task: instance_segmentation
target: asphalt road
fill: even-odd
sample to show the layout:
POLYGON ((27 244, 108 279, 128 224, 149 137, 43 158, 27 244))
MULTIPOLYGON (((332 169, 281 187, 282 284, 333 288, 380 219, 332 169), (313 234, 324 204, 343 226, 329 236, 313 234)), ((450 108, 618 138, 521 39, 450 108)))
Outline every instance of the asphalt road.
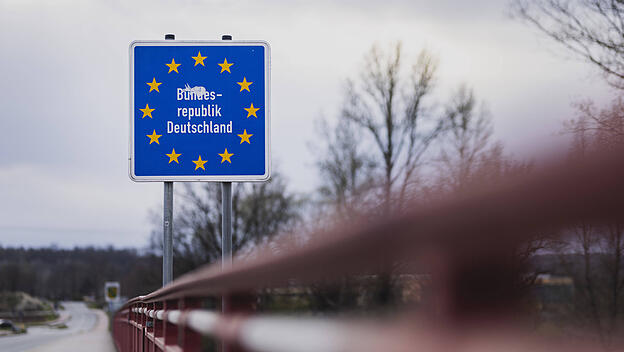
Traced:
POLYGON ((100 311, 88 309, 84 303, 80 302, 62 302, 66 312, 70 317, 66 324, 68 329, 55 329, 44 326, 34 327, 29 328, 26 334, 2 337, 0 339, 0 351, 13 352, 18 352, 27 351, 31 352, 64 351, 77 351, 84 350, 85 346, 89 346, 89 351, 114 351, 112 343, 107 327, 108 323, 106 315, 100 311))

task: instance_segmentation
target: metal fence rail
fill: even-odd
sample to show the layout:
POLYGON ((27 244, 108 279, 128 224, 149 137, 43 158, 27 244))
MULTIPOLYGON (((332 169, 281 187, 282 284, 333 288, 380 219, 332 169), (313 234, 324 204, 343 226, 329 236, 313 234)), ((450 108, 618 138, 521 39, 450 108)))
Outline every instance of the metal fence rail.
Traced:
MULTIPOLYGON (((202 334, 221 340, 227 350, 287 352, 359 351, 470 350, 545 350, 562 349, 534 340, 511 328, 505 314, 519 297, 511 272, 518 269, 510 258, 517 246, 532 238, 536 233, 582 222, 624 221, 624 154, 619 150, 574 162, 553 162, 549 168, 473 189, 468 193, 441 199, 423 206, 415 203, 406 211, 383 217, 360 218, 327 232, 314 234, 305 246, 297 245, 296 241, 281 243, 279 252, 267 249, 259 250, 247 260, 236 262, 224 271, 219 265, 207 266, 185 275, 158 291, 129 300, 115 316, 112 327, 118 351, 200 351, 202 334), (405 264, 402 270, 430 273, 433 293, 425 313, 407 311, 389 322, 353 321, 253 314, 257 289, 304 285, 341 279, 346 275, 380 273, 389 271, 387 263, 399 261, 405 264), (221 313, 204 309, 202 302, 206 297, 227 298, 221 313)), ((597 346, 573 344, 565 350, 595 350, 597 346)))

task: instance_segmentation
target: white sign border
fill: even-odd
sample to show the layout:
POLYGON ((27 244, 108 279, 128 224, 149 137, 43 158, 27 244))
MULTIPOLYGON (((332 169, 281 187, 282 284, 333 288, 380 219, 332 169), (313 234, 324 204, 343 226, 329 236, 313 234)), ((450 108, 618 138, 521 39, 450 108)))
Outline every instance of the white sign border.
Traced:
POLYGON ((130 87, 130 99, 129 158, 129 176, 132 181, 139 182, 242 182, 246 181, 257 182, 265 182, 269 180, 271 176, 271 165, 270 110, 270 70, 271 66, 270 57, 270 46, 267 41, 256 40, 143 40, 136 40, 129 45, 130 87), (138 176, 135 174, 134 135, 135 105, 134 96, 134 48, 140 46, 203 46, 264 46, 265 86, 265 101, 264 105, 265 123, 265 174, 261 175, 217 175, 177 176, 173 175, 153 176, 138 176))

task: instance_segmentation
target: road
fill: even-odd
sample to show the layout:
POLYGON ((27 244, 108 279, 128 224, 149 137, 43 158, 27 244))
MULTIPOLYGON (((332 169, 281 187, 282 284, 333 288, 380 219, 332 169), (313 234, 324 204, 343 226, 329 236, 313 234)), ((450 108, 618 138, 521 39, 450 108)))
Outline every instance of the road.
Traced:
POLYGON ((101 311, 89 309, 83 302, 63 302, 65 311, 70 317, 66 324, 68 329, 54 329, 46 326, 30 327, 26 334, 10 336, 0 338, 0 351, 7 352, 45 352, 68 351, 83 351, 87 345, 90 352, 111 352, 115 351, 108 329, 108 320, 106 315, 101 311))

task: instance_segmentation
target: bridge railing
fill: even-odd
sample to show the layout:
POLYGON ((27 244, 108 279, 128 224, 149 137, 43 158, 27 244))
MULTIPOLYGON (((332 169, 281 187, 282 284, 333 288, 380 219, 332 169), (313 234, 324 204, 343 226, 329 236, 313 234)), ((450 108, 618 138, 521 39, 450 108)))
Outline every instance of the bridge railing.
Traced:
POLYGON ((278 249, 261 249, 223 271, 219 265, 206 266, 185 275, 153 293, 131 299, 115 315, 113 325, 114 340, 119 351, 200 351, 205 335, 216 340, 225 350, 271 352, 465 350, 596 350, 598 346, 575 344, 566 347, 550 345, 516 328, 509 316, 520 295, 516 281, 517 261, 512 259, 514 251, 539 233, 583 222, 624 221, 624 154, 619 150, 574 162, 553 161, 550 167, 473 189, 468 192, 430 202, 425 206, 415 204, 403 212, 360 218, 327 231, 308 236, 304 245, 295 240, 286 240, 278 249), (402 271, 427 273, 432 292, 424 310, 406 309, 392 319, 385 316, 383 320, 280 315, 256 311, 260 289, 298 287, 341 280, 345 275, 380 274, 391 272, 389 263, 403 263, 402 271))

